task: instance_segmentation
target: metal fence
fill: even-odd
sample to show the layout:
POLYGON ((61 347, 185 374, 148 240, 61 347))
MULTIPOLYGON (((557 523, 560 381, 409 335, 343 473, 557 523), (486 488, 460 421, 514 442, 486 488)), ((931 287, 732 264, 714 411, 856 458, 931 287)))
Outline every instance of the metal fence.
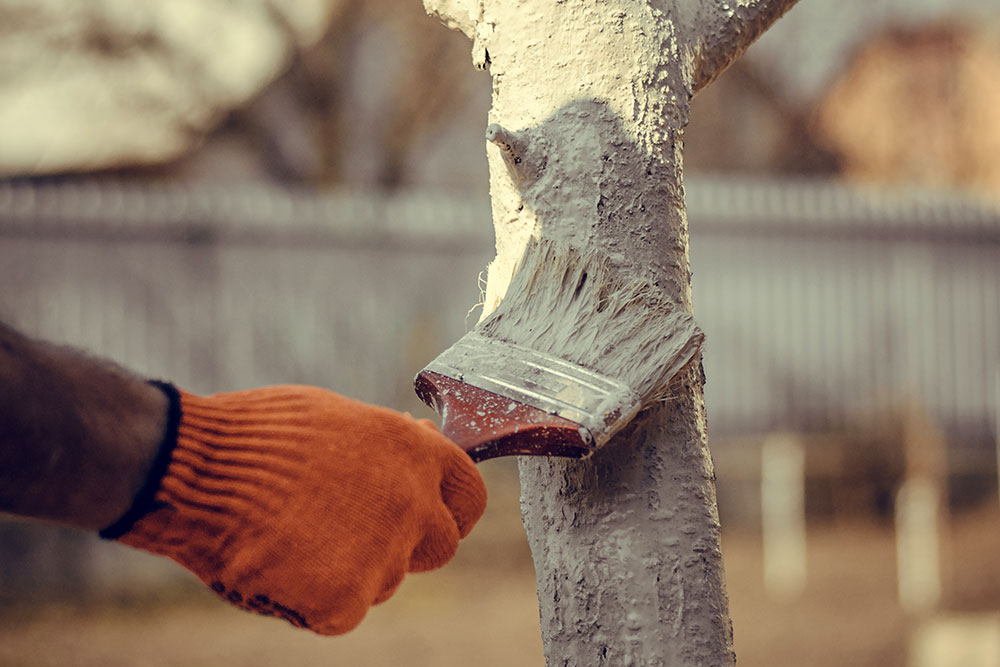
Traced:
POLYGON ((956 443, 982 447, 991 440, 991 409, 996 370, 1000 365, 1000 206, 951 194, 862 190, 822 183, 735 183, 718 181, 695 183, 688 189, 696 315, 709 336, 705 358, 710 416, 719 433, 759 432, 782 428, 816 431, 862 428, 902 405, 923 407, 951 433, 956 443))
POLYGON ((418 197, 386 198, 355 195, 317 196, 248 188, 244 190, 131 186, 120 184, 92 183, 52 186, 11 184, 0 189, 0 276, 6 286, 0 301, 7 317, 31 333, 86 348, 146 374, 167 377, 194 391, 212 392, 279 382, 313 383, 335 388, 365 400, 413 408, 409 378, 443 346, 465 332, 465 313, 478 297, 477 274, 488 260, 489 244, 474 223, 484 219, 483 203, 418 197))
MULTIPOLYGON (((0 183, 0 317, 31 334, 80 347, 150 376, 168 378, 190 391, 206 393, 280 383, 303 383, 326 386, 359 399, 431 415, 412 392, 412 374, 465 331, 465 312, 478 299, 477 274, 489 259, 488 203, 415 196, 397 198, 345 195, 318 196, 252 188, 191 188, 100 182, 47 183, 0 183)), ((171 562, 98 541, 96 535, 20 522, 0 521, 0 600, 66 595, 96 596, 145 594, 186 580, 171 562)))
MULTIPOLYGON (((283 382, 315 383, 366 400, 426 414, 410 388, 413 374, 476 321, 466 315, 478 298, 478 276, 493 254, 488 201, 440 194, 303 193, 268 188, 161 185, 91 180, 0 183, 0 317, 32 334, 85 348, 150 376, 167 377, 193 392, 212 392, 283 382)), ((711 438, 762 434, 777 429, 819 432, 866 428, 906 402, 922 404, 947 428, 953 448, 974 453, 973 461, 992 461, 990 410, 1000 358, 1000 207, 956 196, 862 191, 831 184, 691 179, 687 186, 696 316, 707 334, 705 361, 711 438)), ((100 545, 93 536, 0 522, 0 598, 55 589, 132 590, 138 581, 177 574, 163 561, 100 545)))
MULTIPOLYGON (((0 313, 35 334, 85 347, 146 373, 173 378, 196 391, 214 391, 274 382, 310 382, 335 387, 364 399, 418 410, 408 387, 413 372, 466 330, 466 314, 478 296, 477 276, 490 258, 492 245, 488 202, 439 194, 316 194, 259 187, 174 186, 88 180, 0 183, 0 313)), ((961 441, 988 442, 995 371, 1000 365, 1000 206, 952 194, 854 189, 829 183, 691 179, 687 185, 696 316, 706 332, 707 395, 713 434, 759 433, 778 428, 825 431, 857 427, 904 403, 922 404, 961 441)))

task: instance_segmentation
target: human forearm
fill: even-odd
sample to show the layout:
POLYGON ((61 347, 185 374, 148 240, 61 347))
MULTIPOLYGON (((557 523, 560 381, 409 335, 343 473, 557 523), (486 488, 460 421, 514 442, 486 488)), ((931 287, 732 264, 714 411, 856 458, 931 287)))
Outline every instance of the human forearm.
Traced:
POLYGON ((168 400, 159 389, 124 370, 71 349, 34 341, 0 323, 0 511, 57 521, 84 528, 99 529, 110 525, 125 513, 143 484, 164 436, 168 400))
POLYGON ((0 323, 0 511, 100 530, 100 536, 174 559, 230 603, 326 634, 340 634, 356 626, 370 607, 389 598, 407 573, 435 569, 449 560, 485 509, 486 490, 472 460, 428 422, 384 408, 360 403, 321 388, 284 385, 200 397, 166 384, 153 385, 119 368, 68 349, 32 341, 0 323))

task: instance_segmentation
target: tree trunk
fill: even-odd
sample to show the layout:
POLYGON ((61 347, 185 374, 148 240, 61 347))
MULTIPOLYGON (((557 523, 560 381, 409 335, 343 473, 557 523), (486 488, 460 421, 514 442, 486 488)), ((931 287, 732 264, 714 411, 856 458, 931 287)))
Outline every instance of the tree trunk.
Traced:
MULTIPOLYGON (((693 94, 713 79, 796 0, 707 0, 699 4, 677 0, 424 0, 428 11, 473 38, 473 63, 491 70, 495 87, 490 120, 507 130, 497 143, 513 145, 518 164, 494 145, 489 151, 497 257, 489 267, 486 300, 487 312, 501 300, 528 237, 536 235, 603 250, 622 273, 650 280, 681 308, 691 311, 687 224, 682 179, 682 136, 693 94)), ((649 412, 588 461, 523 457, 520 461, 523 516, 535 564, 544 648, 548 665, 727 665, 735 663, 722 564, 713 466, 707 446, 701 372, 696 366, 683 377, 669 403, 649 412)))

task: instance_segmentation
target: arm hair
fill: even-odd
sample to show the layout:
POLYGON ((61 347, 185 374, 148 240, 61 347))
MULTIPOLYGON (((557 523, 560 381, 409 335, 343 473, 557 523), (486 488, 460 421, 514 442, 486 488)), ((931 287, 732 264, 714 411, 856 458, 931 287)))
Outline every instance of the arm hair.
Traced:
POLYGON ((101 529, 113 523, 127 511, 146 478, 162 440, 166 422, 167 400, 160 390, 122 368, 71 349, 34 341, 0 322, 0 511, 23 516, 46 519, 89 529, 101 529))

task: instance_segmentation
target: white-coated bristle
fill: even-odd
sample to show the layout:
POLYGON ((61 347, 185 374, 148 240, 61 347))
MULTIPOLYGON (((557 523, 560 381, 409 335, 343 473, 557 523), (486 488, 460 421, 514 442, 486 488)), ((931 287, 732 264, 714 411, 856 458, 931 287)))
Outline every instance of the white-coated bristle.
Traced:
POLYGON ((665 397, 672 379, 698 354, 704 335, 689 314, 679 310, 652 285, 644 280, 620 276, 605 255, 597 250, 581 251, 554 241, 531 239, 502 302, 476 329, 484 336, 513 343, 555 356, 625 383, 647 404, 665 397))

